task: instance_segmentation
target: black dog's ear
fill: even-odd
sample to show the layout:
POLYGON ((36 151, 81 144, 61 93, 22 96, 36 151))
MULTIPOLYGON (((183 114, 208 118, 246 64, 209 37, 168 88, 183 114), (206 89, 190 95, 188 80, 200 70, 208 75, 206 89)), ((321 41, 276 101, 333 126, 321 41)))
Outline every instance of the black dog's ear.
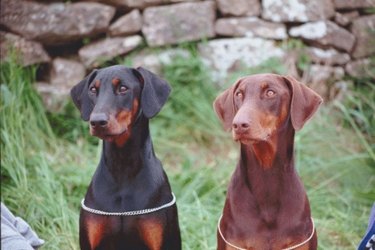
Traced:
POLYGON ((167 100, 171 90, 171 88, 167 82, 159 77, 153 73, 141 67, 136 68, 136 73, 138 77, 143 84, 143 88, 141 96, 141 107, 145 116, 150 119, 156 115, 161 109, 167 100))
POLYGON ((89 85, 93 80, 96 77, 98 70, 97 70, 92 71, 92 72, 76 85, 72 88, 70 93, 73 101, 77 108, 80 110, 81 114, 81 118, 86 121, 88 121, 94 105, 93 104, 90 100, 88 94, 88 89, 89 85))

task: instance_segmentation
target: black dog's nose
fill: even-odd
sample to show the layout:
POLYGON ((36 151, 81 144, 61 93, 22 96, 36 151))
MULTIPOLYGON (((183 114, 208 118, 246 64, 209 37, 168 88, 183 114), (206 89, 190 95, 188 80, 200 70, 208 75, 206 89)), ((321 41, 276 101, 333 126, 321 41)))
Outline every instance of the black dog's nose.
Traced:
POLYGON ((93 127, 101 127, 103 128, 107 126, 108 122, 109 119, 107 115, 103 113, 92 113, 90 117, 90 125, 93 127))

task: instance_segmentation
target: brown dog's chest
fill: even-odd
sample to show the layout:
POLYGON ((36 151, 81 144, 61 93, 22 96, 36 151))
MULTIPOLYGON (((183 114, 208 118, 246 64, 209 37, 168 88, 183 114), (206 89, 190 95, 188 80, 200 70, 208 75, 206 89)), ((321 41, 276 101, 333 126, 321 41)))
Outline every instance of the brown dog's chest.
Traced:
POLYGON ((309 204, 302 185, 297 176, 292 173, 286 173, 284 177, 279 174, 272 174, 258 178, 244 180, 240 167, 237 167, 229 186, 221 223, 221 229, 226 238, 239 246, 251 246, 251 249, 281 249, 287 246, 296 244, 305 240, 308 234, 311 234, 309 204))

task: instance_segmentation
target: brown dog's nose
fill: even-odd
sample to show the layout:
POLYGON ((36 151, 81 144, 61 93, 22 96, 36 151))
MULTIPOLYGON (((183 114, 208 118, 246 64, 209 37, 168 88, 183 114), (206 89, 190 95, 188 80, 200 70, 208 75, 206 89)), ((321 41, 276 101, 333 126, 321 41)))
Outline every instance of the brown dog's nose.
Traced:
POLYGON ((250 126, 250 123, 247 121, 246 121, 237 120, 233 121, 232 125, 232 129, 233 129, 235 133, 244 133, 249 130, 250 126))
POLYGON ((109 119, 107 115, 103 113, 93 113, 95 114, 91 114, 90 119, 90 124, 93 128, 98 127, 99 127, 103 128, 107 126, 108 122, 109 119))

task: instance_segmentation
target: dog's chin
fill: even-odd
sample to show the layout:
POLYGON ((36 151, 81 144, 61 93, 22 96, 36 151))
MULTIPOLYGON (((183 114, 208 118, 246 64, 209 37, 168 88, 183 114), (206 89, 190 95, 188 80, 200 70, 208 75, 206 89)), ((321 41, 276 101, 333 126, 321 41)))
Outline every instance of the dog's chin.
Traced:
POLYGON ((239 142, 242 144, 247 145, 252 145, 257 144, 262 142, 266 142, 268 140, 269 136, 257 137, 252 137, 244 135, 240 135, 234 134, 233 137, 234 141, 239 142))
POLYGON ((90 134, 93 136, 98 137, 98 138, 108 142, 113 142, 117 139, 125 135, 128 131, 126 128, 119 132, 115 133, 111 133, 107 131, 101 131, 95 130, 91 128, 90 129, 90 134))

